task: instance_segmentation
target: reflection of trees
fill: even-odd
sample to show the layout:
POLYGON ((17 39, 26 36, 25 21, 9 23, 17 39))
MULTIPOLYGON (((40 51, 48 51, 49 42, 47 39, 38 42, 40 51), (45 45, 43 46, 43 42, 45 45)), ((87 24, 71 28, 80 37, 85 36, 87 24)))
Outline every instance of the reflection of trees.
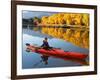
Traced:
POLYGON ((88 30, 76 29, 72 29, 58 28, 52 28, 46 27, 42 27, 42 33, 50 35, 57 38, 62 39, 66 41, 70 42, 80 47, 87 48, 89 48, 89 31, 88 30))

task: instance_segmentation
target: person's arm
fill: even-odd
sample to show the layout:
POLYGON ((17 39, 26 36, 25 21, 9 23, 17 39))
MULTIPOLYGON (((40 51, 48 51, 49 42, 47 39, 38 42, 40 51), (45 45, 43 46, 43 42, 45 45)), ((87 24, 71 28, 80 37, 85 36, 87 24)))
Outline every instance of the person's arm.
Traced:
POLYGON ((45 45, 43 44, 40 46, 43 47, 45 45))
POLYGON ((48 47, 50 47, 48 42, 46 43, 48 47))

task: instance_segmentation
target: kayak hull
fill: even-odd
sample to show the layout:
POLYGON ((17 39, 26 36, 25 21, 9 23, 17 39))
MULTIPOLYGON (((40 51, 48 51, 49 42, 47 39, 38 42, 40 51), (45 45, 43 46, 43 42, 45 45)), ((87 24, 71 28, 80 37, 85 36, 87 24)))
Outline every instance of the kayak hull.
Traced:
POLYGON ((56 48, 48 50, 41 48, 40 48, 36 50, 36 47, 32 45, 27 45, 27 49, 33 52, 39 53, 39 54, 51 56, 55 57, 64 58, 69 58, 76 59, 85 60, 86 59, 88 55, 83 53, 76 52, 72 52, 66 51, 59 49, 56 48))

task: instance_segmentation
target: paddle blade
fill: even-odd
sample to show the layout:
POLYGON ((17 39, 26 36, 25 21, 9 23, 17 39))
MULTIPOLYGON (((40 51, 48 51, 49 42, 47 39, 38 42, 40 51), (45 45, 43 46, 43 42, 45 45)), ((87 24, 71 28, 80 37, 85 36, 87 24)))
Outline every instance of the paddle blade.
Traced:
POLYGON ((30 46, 30 44, 28 43, 26 43, 26 46, 30 46))

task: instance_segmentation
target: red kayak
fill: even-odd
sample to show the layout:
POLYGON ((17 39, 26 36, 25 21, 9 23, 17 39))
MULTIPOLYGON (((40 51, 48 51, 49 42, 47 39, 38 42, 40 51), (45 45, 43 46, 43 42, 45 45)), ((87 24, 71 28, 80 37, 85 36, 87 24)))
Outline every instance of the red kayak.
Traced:
POLYGON ((57 57, 62 58, 69 58, 76 59, 85 60, 88 55, 83 53, 75 52, 65 51, 61 49, 55 48, 48 50, 41 48, 28 44, 26 44, 28 50, 32 51, 33 52, 34 52, 45 55, 57 57), (37 50, 35 49, 38 48, 37 50))

